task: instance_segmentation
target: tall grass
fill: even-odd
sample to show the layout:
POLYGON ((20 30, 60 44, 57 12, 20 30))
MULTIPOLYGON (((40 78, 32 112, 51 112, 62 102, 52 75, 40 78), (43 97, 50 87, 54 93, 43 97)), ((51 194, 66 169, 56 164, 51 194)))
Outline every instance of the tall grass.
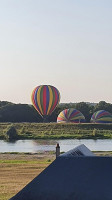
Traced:
POLYGON ((12 123, 14 124, 8 123, 0 123, 0 139, 5 139, 4 134, 9 128, 10 126, 14 126, 18 134, 18 138, 16 139, 67 139, 71 138, 84 139, 89 138, 93 139, 102 138, 112 138, 112 124, 93 124, 87 123, 81 124, 76 124, 70 123, 66 124, 52 123, 12 123))

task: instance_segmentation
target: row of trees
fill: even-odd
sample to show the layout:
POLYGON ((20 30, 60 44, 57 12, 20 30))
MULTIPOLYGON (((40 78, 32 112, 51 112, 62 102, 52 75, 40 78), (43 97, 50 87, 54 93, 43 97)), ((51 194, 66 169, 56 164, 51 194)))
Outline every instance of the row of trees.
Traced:
MULTIPOLYGON (((32 105, 24 104, 15 104, 8 102, 4 101, 0 101, 0 122, 43 122, 43 119, 33 107, 32 105)), ((105 110, 110 112, 111 114, 112 112, 112 104, 108 103, 107 103, 104 101, 100 101, 100 102, 96 104, 92 103, 87 103, 83 102, 77 103, 63 103, 59 104, 55 110, 49 117, 49 122, 56 122, 58 114, 63 110, 69 108, 74 108, 80 111, 85 116, 86 120, 86 122, 89 122, 93 113, 99 110, 105 110)))

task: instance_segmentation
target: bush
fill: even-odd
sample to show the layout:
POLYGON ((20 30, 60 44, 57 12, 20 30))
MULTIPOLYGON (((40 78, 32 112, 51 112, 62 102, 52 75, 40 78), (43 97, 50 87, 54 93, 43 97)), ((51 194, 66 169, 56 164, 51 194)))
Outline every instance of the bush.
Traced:
POLYGON ((6 132, 5 133, 5 139, 10 140, 14 140, 18 139, 18 135, 16 130, 14 126, 10 126, 6 132))

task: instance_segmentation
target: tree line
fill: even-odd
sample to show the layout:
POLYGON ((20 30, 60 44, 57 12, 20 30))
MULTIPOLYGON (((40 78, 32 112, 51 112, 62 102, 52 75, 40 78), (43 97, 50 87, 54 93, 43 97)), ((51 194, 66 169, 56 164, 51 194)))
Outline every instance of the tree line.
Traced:
MULTIPOLYGON (((39 122, 37 123, 43 122, 43 119, 35 109, 32 105, 24 104, 15 104, 10 102, 4 101, 0 101, 0 122, 39 122)), ((108 103, 104 102, 106 101, 101 101, 98 103, 88 103, 84 102, 74 103, 60 103, 56 108, 54 112, 49 116, 48 121, 51 122, 55 122, 57 121, 57 117, 61 111, 65 110, 63 109, 73 108, 78 110, 85 116, 86 122, 90 122, 91 117, 93 113, 99 110, 105 110, 111 113, 112 115, 112 104, 108 103)))

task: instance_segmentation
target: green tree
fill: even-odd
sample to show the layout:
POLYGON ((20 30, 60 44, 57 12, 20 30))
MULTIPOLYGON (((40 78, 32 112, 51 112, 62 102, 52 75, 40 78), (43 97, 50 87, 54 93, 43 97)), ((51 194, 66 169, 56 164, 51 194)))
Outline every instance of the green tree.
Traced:
POLYGON ((99 110, 105 110, 111 113, 112 113, 112 104, 108 103, 105 102, 105 101, 101 101, 97 104, 96 105, 94 108, 94 112, 98 111, 99 110))
POLYGON ((91 117, 94 106, 91 105, 84 102, 81 102, 76 104, 76 109, 78 110, 85 116, 86 122, 89 122, 91 117))

